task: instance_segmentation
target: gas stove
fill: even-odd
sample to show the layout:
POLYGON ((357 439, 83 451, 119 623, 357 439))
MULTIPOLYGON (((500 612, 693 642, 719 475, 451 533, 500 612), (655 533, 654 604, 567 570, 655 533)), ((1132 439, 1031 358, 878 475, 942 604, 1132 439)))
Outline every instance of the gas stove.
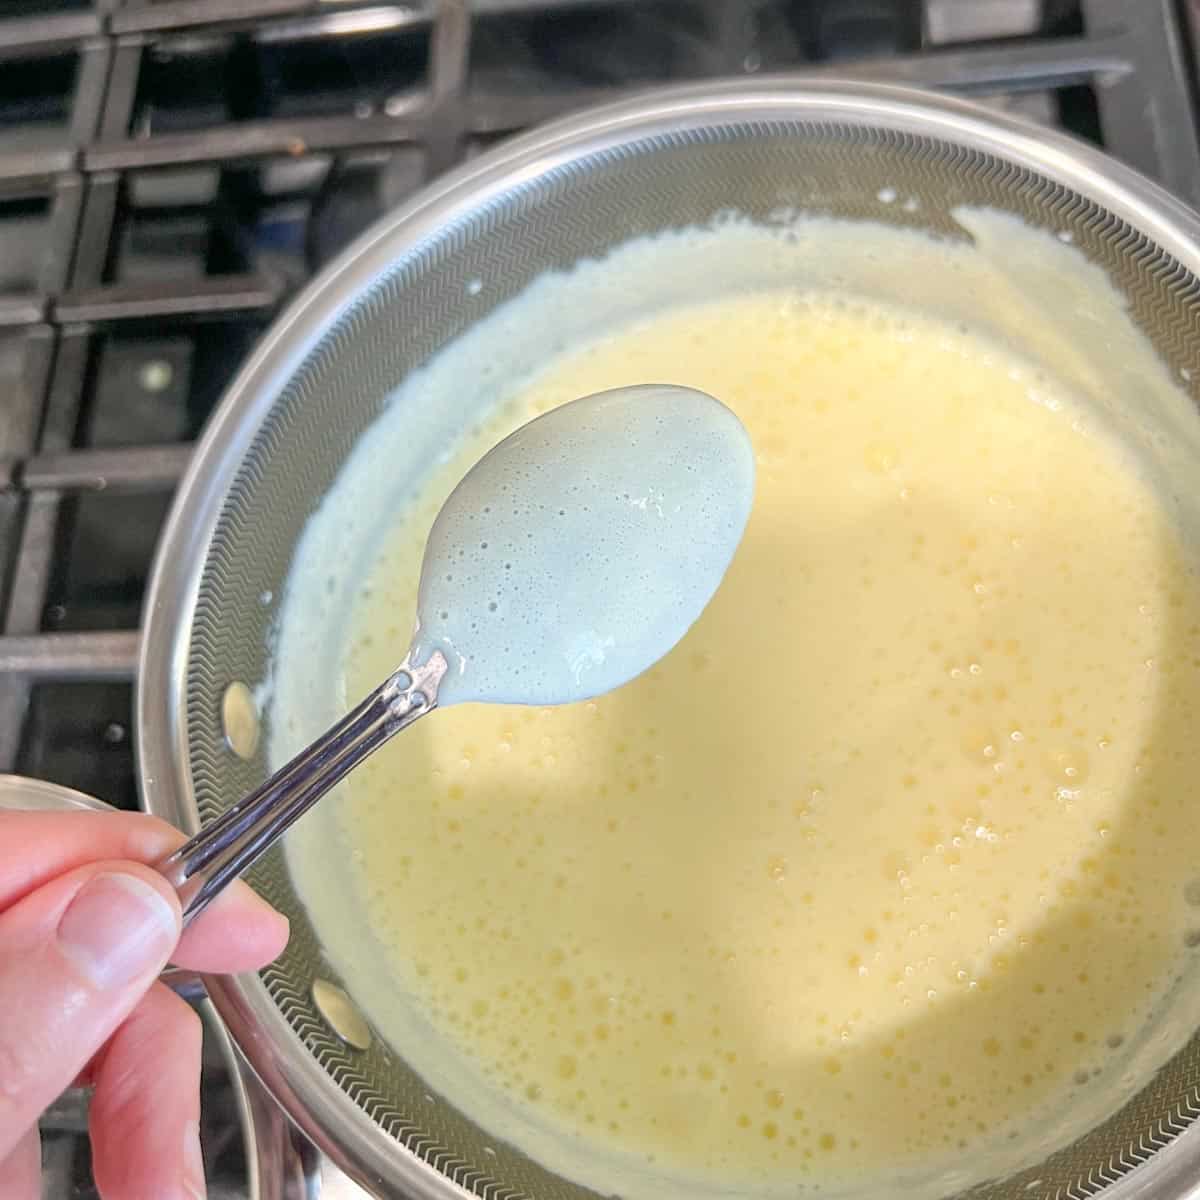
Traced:
MULTIPOLYGON (((130 724, 140 605, 154 545, 191 445, 238 366, 287 297, 371 222, 436 176, 513 132, 574 109, 660 83, 771 72, 852 76, 958 91, 1091 140, 1200 206, 1197 73, 1200 0, 481 0, 7 0, 0 18, 0 727, 0 767, 73 786, 124 808, 136 807, 130 724)), ((338 1199, 356 1191, 294 1133, 242 1068, 206 1003, 198 1000, 207 1022, 203 1139, 213 1198, 338 1199)), ((86 1095, 71 1092, 45 1116, 45 1195, 91 1198, 86 1137, 86 1095)))

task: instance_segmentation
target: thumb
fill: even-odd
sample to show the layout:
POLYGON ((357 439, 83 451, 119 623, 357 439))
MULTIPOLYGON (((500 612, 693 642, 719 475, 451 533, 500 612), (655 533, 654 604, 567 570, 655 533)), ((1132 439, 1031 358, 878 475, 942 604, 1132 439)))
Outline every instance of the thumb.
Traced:
POLYGON ((137 1004, 173 951, 180 933, 180 908, 171 887, 153 869, 131 862, 92 863, 49 881, 0 914, 0 1158, 2 1162, 46 1106, 71 1083, 137 1004))

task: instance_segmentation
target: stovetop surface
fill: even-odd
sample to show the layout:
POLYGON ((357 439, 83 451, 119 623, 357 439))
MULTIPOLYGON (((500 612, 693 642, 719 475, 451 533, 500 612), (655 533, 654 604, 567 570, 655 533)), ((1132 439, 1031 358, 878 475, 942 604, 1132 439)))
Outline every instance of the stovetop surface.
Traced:
MULTIPOLYGON (((1200 206, 1196 57, 1199 0, 386 0, 6 0, 0 14, 0 771, 15 770, 85 790, 123 808, 136 808, 130 722, 140 606, 155 543, 192 443, 239 365, 287 297, 373 220, 437 175, 511 133, 561 113, 658 83, 782 71, 837 73, 949 89, 1062 128, 1103 147, 1200 206)), ((245 1162, 223 1057, 213 1040, 205 1085, 205 1147, 213 1197, 245 1196, 245 1162)), ((70 1097, 46 1121, 46 1196, 91 1197, 81 1100, 70 1097)))

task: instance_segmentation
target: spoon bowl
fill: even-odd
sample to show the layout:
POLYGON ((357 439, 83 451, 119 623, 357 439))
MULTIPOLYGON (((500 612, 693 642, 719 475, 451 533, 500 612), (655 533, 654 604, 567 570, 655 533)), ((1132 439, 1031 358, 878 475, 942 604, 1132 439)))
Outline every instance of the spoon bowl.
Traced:
POLYGON ((644 671, 675 645, 708 604, 727 568, 749 516, 755 467, 748 437, 735 414, 705 393, 677 386, 646 385, 606 391, 564 404, 523 425, 481 459, 460 482, 437 516, 426 544, 419 591, 418 628, 409 658, 422 663, 439 650, 449 665, 440 689, 440 703, 485 702, 556 705, 590 698, 617 688, 644 671))

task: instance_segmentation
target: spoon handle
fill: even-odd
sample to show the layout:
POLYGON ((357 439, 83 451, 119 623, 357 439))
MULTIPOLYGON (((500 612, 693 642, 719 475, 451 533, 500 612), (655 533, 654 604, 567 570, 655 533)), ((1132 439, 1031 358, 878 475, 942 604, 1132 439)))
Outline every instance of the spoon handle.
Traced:
POLYGON ((225 886, 260 858, 290 826, 356 766, 390 738, 436 707, 438 688, 448 665, 437 651, 422 665, 413 667, 407 658, 398 670, 323 735, 156 866, 178 892, 185 928, 225 886))

